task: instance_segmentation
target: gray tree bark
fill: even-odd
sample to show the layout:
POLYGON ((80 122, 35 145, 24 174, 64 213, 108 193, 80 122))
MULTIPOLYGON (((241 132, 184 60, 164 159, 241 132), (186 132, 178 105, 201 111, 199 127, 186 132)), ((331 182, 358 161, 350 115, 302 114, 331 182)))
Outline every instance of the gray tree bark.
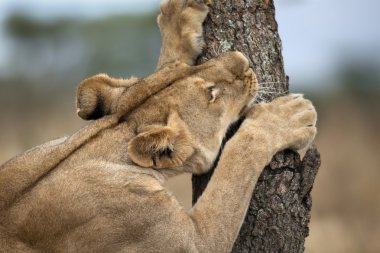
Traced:
MULTIPOLYGON (((310 220, 311 202, 310 194, 316 174, 320 165, 320 156, 316 148, 312 146, 301 161, 299 153, 287 150, 276 154, 271 162, 264 170, 256 186, 246 217, 232 252, 303 252, 305 239, 308 235, 308 225, 310 220)), ((272 1, 254 0, 220 0, 215 2, 205 23, 206 49, 204 54, 200 57, 199 62, 203 62, 218 55, 223 52, 234 50, 242 52, 248 57, 261 85, 271 91, 261 95, 257 102, 268 102, 278 96, 288 93, 288 79, 285 74, 281 48, 281 42, 275 17, 275 9, 272 1)), ((201 176, 193 175, 193 204, 199 198, 212 175, 217 161, 209 173, 201 176)), ((242 120, 231 128, 227 135, 225 142, 237 131, 242 120)))

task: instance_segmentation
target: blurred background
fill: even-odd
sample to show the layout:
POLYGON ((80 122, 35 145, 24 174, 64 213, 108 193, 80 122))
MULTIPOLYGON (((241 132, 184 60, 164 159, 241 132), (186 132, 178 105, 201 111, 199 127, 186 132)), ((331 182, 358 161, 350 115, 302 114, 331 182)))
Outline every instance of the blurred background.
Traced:
MULTIPOLYGON (((313 209, 310 233, 306 245, 306 252, 380 252, 380 38, 380 0, 355 1, 351 0, 276 0, 277 18, 283 45, 286 72, 290 77, 291 91, 304 93, 315 102, 319 113, 319 133, 316 141, 322 156, 322 164, 313 189, 313 209)), ((144 76, 154 70, 160 47, 159 32, 155 23, 159 0, 81 0, 0 0, 0 164, 17 154, 40 143, 72 133, 86 123, 76 117, 74 101, 76 85, 84 78, 100 72, 105 72, 114 77, 144 76)), ((190 207, 191 196, 189 175, 169 181, 169 187, 186 207, 190 207)))

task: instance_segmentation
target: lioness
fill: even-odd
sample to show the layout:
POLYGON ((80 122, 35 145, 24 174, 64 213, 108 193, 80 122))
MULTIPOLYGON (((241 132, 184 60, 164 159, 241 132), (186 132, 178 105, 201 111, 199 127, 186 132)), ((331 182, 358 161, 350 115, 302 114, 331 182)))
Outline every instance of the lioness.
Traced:
POLYGON ((0 251, 8 252, 229 252, 238 233, 257 179, 264 167, 277 151, 287 148, 299 149, 306 146, 312 141, 316 133, 316 113, 311 103, 298 95, 291 95, 279 98, 271 103, 249 106, 258 89, 258 83, 244 56, 237 52, 226 53, 199 66, 191 66, 203 47, 202 24, 208 12, 210 1, 180 0, 163 2, 158 20, 163 39, 161 54, 156 72, 144 79, 116 80, 102 74, 83 81, 79 87, 77 96, 78 114, 85 119, 97 119, 86 127, 69 137, 50 142, 26 152, 1 166, 0 171, 0 251), (244 113, 246 118, 238 132, 225 146, 214 175, 202 196, 190 211, 186 211, 162 185, 166 178, 183 172, 202 173, 209 168, 216 156, 227 128, 244 113))

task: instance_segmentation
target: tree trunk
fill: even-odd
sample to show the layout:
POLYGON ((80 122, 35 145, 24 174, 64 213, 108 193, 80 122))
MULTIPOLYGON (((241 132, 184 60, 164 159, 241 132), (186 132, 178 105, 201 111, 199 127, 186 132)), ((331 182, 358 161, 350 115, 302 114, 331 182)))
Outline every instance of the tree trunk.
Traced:
MULTIPOLYGON (((314 147, 307 151, 302 162, 298 153, 287 150, 276 154, 271 163, 266 167, 258 181, 246 217, 234 246, 233 252, 303 252, 305 239, 308 235, 308 225, 310 220, 311 202, 310 192, 320 164, 320 157, 318 151, 314 147)), ((288 79, 284 72, 284 66, 281 51, 281 43, 275 18, 275 8, 271 1, 267 4, 262 0, 220 0, 215 2, 205 23, 206 49, 204 54, 198 61, 203 62, 218 55, 223 52, 234 50, 244 53, 250 60, 251 66, 254 70, 261 86, 271 91, 260 95, 257 102, 268 102, 275 98, 288 92, 288 79)), ((215 164, 209 173, 199 176, 193 176, 193 204, 202 193, 212 175, 215 164)), ((242 120, 229 130, 225 142, 235 133, 240 125, 242 120)))

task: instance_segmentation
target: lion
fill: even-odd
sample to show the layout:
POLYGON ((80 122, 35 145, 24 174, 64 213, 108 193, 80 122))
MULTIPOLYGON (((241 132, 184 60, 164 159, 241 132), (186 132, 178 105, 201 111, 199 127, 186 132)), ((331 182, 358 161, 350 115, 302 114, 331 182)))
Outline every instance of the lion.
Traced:
POLYGON ((79 86, 77 96, 78 116, 95 120, 71 136, 52 141, 32 149, 12 159, 0 167, 0 250, 4 252, 229 252, 237 236, 247 210, 251 196, 260 173, 275 153, 286 148, 299 149, 310 145, 316 134, 316 112, 311 102, 300 95, 293 94, 278 98, 271 103, 252 105, 259 85, 246 57, 238 52, 229 52, 198 66, 193 66, 204 45, 202 24, 212 4, 209 0, 171 0, 162 3, 158 22, 163 42, 156 72, 143 79, 113 79, 102 73, 85 80, 79 86), (216 158, 228 126, 243 115, 245 119, 237 133, 228 142, 224 148, 214 174, 202 196, 188 212, 162 185, 167 178, 186 172, 198 174, 206 172, 216 158))

